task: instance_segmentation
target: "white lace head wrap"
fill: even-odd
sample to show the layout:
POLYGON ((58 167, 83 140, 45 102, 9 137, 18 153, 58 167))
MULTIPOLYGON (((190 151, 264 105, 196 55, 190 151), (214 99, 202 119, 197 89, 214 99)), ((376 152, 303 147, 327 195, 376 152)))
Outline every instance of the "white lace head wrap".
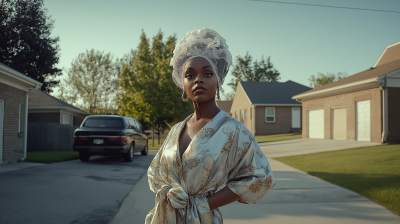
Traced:
POLYGON ((173 66, 173 74, 172 72, 173 79, 177 86, 184 90, 183 82, 184 78, 183 72, 185 64, 191 59, 195 57, 201 57, 206 59, 211 65, 217 77, 219 90, 222 90, 222 86, 229 69, 232 63, 232 56, 226 43, 225 39, 220 36, 217 32, 211 29, 197 29, 187 33, 186 37, 179 41, 173 52, 173 58, 171 59, 170 66, 173 66))

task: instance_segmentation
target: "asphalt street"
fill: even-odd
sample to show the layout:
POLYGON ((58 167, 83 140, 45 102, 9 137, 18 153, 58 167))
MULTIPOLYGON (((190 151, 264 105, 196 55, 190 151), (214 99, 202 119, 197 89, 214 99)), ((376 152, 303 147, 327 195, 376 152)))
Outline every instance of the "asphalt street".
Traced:
POLYGON ((149 151, 149 156, 142 156, 136 152, 133 162, 124 162, 121 156, 106 157, 98 156, 91 157, 90 162, 82 162, 78 160, 68 161, 33 167, 15 171, 0 173, 0 223, 19 224, 41 224, 45 223, 74 224, 108 224, 117 213, 122 203, 142 176, 146 174, 147 169, 155 155, 156 151, 149 151))

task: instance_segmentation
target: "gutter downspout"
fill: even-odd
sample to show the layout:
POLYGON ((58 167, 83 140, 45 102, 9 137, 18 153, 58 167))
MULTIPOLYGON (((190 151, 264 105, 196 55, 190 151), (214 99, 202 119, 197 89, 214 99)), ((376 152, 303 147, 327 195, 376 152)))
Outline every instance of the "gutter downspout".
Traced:
POLYGON ((256 134, 256 105, 251 106, 253 107, 253 115, 251 116, 253 116, 254 130, 254 137, 256 134))
POLYGON ((30 93, 38 89, 39 87, 39 85, 37 85, 33 88, 35 89, 28 90, 25 95, 26 99, 25 110, 25 116, 24 139, 24 157, 20 160, 23 161, 27 158, 27 136, 28 118, 28 103, 29 93, 30 93))
POLYGON ((382 143, 386 142, 388 133, 388 96, 387 81, 387 77, 386 75, 381 79, 377 79, 378 82, 381 82, 381 86, 380 88, 382 92, 382 126, 383 124, 382 130, 381 143, 382 143))

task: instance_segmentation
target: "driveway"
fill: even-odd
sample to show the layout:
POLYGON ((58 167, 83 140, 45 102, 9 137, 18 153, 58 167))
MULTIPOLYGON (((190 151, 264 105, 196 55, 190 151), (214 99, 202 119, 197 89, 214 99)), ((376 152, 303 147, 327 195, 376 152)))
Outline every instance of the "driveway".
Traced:
POLYGON ((380 145, 380 143, 367 142, 363 141, 352 141, 342 140, 320 139, 295 139, 293 140, 279 141, 275 142, 261 143, 259 145, 264 154, 269 158, 288 156, 306 154, 321 152, 339 150, 351 148, 365 147, 369 146, 380 145))
MULTIPOLYGON (((124 162, 121 156, 106 157, 92 156, 89 162, 83 162, 75 160, 31 167, 33 163, 17 163, 0 165, 0 223, 27 223, 34 224, 51 223, 74 224, 108 224, 118 211, 122 203, 135 185, 145 174, 156 152, 150 150, 148 156, 135 155, 133 162, 124 162)), ((154 201, 153 197, 148 199, 154 201)))

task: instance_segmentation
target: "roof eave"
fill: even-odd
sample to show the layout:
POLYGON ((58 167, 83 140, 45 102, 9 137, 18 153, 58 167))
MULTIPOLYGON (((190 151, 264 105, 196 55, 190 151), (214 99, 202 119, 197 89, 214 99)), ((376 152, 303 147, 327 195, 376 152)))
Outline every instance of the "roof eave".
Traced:
POLYGON ((372 78, 351 83, 344 85, 338 86, 309 93, 305 93, 296 95, 291 98, 293 99, 298 100, 308 100, 325 97, 342 94, 352 92, 378 87, 380 86, 380 82, 377 81, 378 77, 374 77, 376 78, 372 78))
POLYGON ((84 111, 82 111, 72 108, 65 106, 28 106, 28 111, 31 110, 39 111, 42 110, 50 110, 54 109, 61 110, 68 110, 75 113, 83 115, 90 115, 90 114, 84 111))

